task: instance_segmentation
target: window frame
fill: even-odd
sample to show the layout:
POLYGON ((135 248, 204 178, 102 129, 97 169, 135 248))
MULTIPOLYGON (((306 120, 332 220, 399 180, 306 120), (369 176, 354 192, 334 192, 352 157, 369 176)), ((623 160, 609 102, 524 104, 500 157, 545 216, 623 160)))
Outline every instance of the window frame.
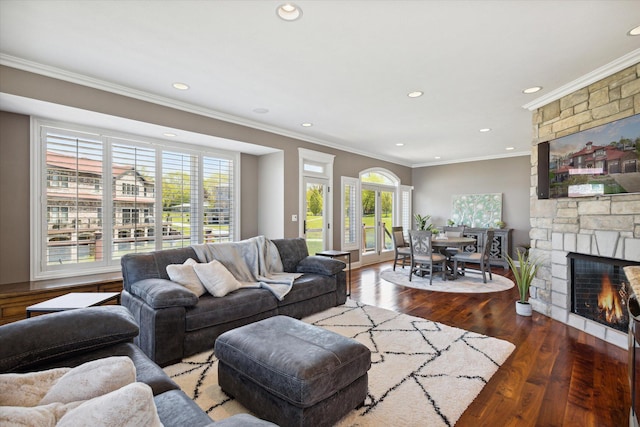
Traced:
MULTIPOLYGON (((30 280, 38 280, 115 272, 120 270, 120 258, 113 258, 112 250, 114 229, 113 218, 113 201, 109 195, 122 189, 113 188, 112 175, 112 165, 114 161, 112 150, 113 144, 123 144, 155 150, 157 169, 153 194, 156 212, 162 212, 162 175, 161 158, 164 151, 175 151, 193 156, 201 166, 204 157, 210 157, 227 160, 231 163, 229 178, 232 182, 230 186, 231 198, 231 214, 229 220, 231 227, 229 239, 235 241, 241 237, 240 208, 241 194, 240 169, 241 153, 175 141, 156 140, 111 129, 106 129, 32 117, 30 145, 31 154, 30 175, 30 199, 32 208, 30 214, 31 233, 30 238, 30 280), (51 130, 87 138, 101 139, 103 145, 102 152, 102 168, 103 184, 101 206, 97 209, 101 211, 104 261, 79 262, 64 264, 64 267, 54 268, 47 262, 48 211, 47 206, 48 175, 47 166, 47 132, 51 130)), ((204 218, 202 208, 198 217, 191 222, 196 224, 193 231, 199 234, 193 237, 192 241, 204 242, 204 233, 202 225, 204 218)), ((194 196, 198 204, 202 205, 205 196, 202 186, 204 172, 199 168, 197 178, 199 191, 194 196)), ((162 244, 162 234, 154 230, 155 249, 162 244)), ((136 185, 134 191, 147 192, 136 185)), ((142 216, 142 207, 138 213, 142 216)))

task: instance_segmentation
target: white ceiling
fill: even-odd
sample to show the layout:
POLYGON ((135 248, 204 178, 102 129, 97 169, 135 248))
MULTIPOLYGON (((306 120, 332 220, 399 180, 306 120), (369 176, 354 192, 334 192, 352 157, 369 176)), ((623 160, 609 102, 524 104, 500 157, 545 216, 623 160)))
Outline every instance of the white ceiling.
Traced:
MULTIPOLYGON (((640 36, 630 37, 625 34, 640 23, 640 1, 326 1, 296 1, 303 11, 302 19, 289 23, 278 18, 274 10, 283 1, 72 1, 0 0, 0 63, 93 86, 310 141, 411 166, 429 165, 527 154, 532 140, 531 112, 522 106, 535 106, 558 97, 567 86, 574 90, 602 70, 613 71, 640 59, 640 36), (189 91, 177 91, 171 86, 175 81, 190 84, 189 91), (522 94, 522 89, 538 85, 544 89, 533 95, 522 94), (406 93, 416 90, 425 92, 421 98, 410 99, 406 93), (268 113, 255 113, 255 109, 268 109, 268 113), (481 133, 480 128, 492 128, 491 132, 481 133), (314 123, 312 127, 301 127, 304 122, 314 123)), ((30 109, 38 115, 38 105, 2 96, 0 103, 2 109, 30 109)))

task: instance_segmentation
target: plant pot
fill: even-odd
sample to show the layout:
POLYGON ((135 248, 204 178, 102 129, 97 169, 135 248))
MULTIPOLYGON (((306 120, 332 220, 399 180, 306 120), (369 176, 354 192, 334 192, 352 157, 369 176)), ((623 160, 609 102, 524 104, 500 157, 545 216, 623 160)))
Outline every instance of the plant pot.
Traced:
POLYGON ((516 301, 516 312, 518 315, 527 316, 532 316, 532 306, 527 302, 516 301))

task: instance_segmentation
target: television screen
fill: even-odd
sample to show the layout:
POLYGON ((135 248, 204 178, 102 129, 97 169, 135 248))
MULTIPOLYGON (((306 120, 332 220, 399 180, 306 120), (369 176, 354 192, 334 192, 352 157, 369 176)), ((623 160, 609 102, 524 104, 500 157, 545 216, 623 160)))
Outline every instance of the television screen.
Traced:
POLYGON ((549 196, 553 198, 566 197, 581 197, 625 193, 640 193, 640 113, 626 118, 553 140, 549 142, 549 196))

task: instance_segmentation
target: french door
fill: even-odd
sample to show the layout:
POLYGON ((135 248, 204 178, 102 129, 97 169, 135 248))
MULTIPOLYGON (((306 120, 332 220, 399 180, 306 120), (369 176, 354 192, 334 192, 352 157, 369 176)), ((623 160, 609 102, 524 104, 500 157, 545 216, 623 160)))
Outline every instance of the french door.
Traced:
POLYGON ((394 224, 394 202, 395 188, 391 189, 372 184, 362 183, 361 190, 362 228, 362 235, 361 251, 363 264, 368 264, 382 261, 390 258, 393 254, 393 244, 391 234, 391 229, 394 224))
POLYGON ((305 177, 304 182, 305 194, 304 209, 305 215, 303 229, 303 236, 306 241, 309 253, 311 255, 323 250, 328 249, 329 236, 328 236, 330 225, 327 220, 328 196, 329 183, 327 179, 311 177, 305 177))

